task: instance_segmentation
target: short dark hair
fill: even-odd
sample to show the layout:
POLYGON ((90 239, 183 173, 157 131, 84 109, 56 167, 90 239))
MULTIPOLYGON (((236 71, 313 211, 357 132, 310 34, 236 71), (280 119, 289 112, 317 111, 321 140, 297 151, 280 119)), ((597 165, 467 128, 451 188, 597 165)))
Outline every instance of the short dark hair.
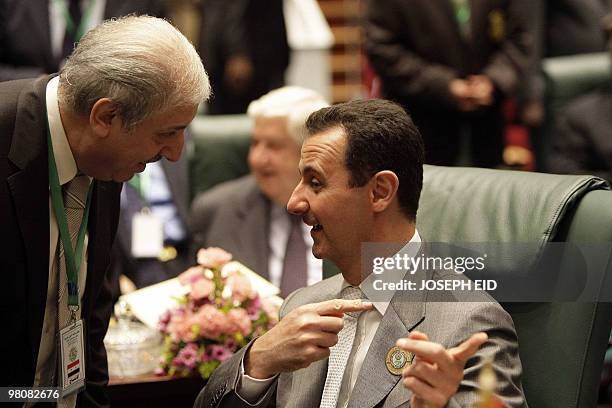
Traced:
POLYGON ((401 210, 411 220, 416 220, 419 199, 422 188, 424 153, 424 145, 420 133, 407 113, 397 104, 383 99, 371 99, 347 102, 321 109, 311 114, 306 123, 308 137, 336 127, 343 128, 347 141, 344 162, 350 174, 349 187, 359 187, 365 185, 375 173, 384 170, 393 171, 399 179, 398 198, 401 210))

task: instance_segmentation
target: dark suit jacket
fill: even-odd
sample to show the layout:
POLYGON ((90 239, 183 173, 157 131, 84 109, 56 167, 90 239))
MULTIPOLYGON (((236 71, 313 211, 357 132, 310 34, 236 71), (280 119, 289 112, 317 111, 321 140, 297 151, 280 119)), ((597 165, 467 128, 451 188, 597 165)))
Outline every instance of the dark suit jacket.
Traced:
POLYGON ((500 93, 507 94, 513 92, 520 80, 521 71, 527 67, 532 46, 533 38, 525 26, 520 1, 496 0, 471 0, 471 41, 462 39, 451 0, 392 0, 378 1, 372 0, 368 6, 365 30, 365 48, 370 62, 381 79, 382 92, 385 97, 398 101, 411 110, 417 108, 434 109, 438 115, 440 109, 456 110, 448 88, 450 80, 483 73, 490 77, 500 93))
POLYGON ((268 280, 269 237, 270 203, 260 190, 253 176, 248 175, 241 178, 223 183, 209 191, 199 194, 192 203, 191 216, 191 227, 194 237, 194 243, 197 248, 212 246, 218 246, 232 253, 235 259, 241 262, 268 280))
MULTIPOLYGON (((2 282, 0 289, 0 319, 4 327, 0 339, 0 383, 4 386, 33 386, 45 308, 49 268, 49 200, 45 90, 49 77, 43 77, 36 80, 23 80, 0 83, 0 223, 2 230, 0 237, 0 270, 2 282)), ((107 402, 103 389, 108 380, 106 354, 103 343, 112 307, 106 273, 119 211, 119 196, 121 185, 117 183, 94 181, 94 186, 88 226, 89 241, 87 278, 81 309, 85 325, 87 389, 79 395, 80 406, 98 406, 107 402)))
MULTIPOLYGON (((132 280, 139 288, 151 285, 174 277, 194 263, 194 259, 190 255, 190 234, 188 230, 189 204, 189 193, 187 161, 187 156, 185 150, 177 163, 171 163, 164 159, 161 163, 177 214, 186 230, 187 235, 182 243, 172 243, 178 250, 177 258, 168 262, 161 262, 156 259, 135 259, 131 254, 132 220, 135 214, 141 210, 145 204, 134 189, 126 185, 124 192, 127 196, 127 206, 122 205, 118 228, 111 261, 111 268, 117 281, 120 274, 124 274, 132 280)), ((118 287, 116 290, 116 298, 119 294, 118 287)))
MULTIPOLYGON (((47 73, 57 72, 61 59, 54 57, 52 53, 49 16, 48 12, 50 0, 2 0, 0 4, 0 81, 34 77, 47 73)), ((165 12, 162 0, 106 0, 104 19, 126 15, 131 13, 146 14, 163 17, 165 12)))
MULTIPOLYGON (((520 379, 522 369, 518 353, 517 337, 511 317, 488 295, 453 293, 441 295, 430 292, 399 291, 395 293, 379 326, 364 360, 348 403, 348 408, 395 408, 408 406, 412 393, 403 386, 399 376, 391 374, 384 365, 387 351, 395 345, 396 340, 415 329, 427 334, 430 340, 441 344, 446 348, 455 346, 477 331, 487 331, 489 339, 467 363, 459 390, 448 402, 448 408, 471 407, 476 405, 478 383, 477 377, 484 361, 490 358, 495 366, 498 382, 496 391, 507 407, 526 407, 520 379)), ((327 372, 327 359, 323 359, 297 371, 281 374, 257 407, 274 407, 295 408, 319 406, 327 372)), ((245 347, 224 363, 215 371, 193 406, 198 408, 235 407, 249 407, 234 393, 239 379, 242 358, 250 345, 245 347)), ((320 302, 340 297, 343 279, 342 275, 337 275, 310 286, 293 292, 285 301, 281 309, 281 318, 294 309, 305 304, 320 302)), ((431 279, 457 279, 457 274, 451 272, 435 272, 431 279)))
POLYGON ((211 114, 220 114, 245 113, 249 103, 271 90, 280 87, 284 84, 284 74, 289 62, 290 52, 287 40, 282 0, 204 0, 202 4, 202 20, 199 44, 199 51, 215 92, 209 104, 211 114), (232 57, 239 55, 248 57, 252 63, 253 73, 250 81, 243 91, 238 93, 228 86, 224 74, 226 63, 232 57))
POLYGON ((548 161, 552 172, 564 174, 592 174, 603 178, 612 184, 612 139, 611 135, 612 123, 612 88, 595 91, 583 96, 570 103, 558 118, 555 130, 550 157, 548 161))

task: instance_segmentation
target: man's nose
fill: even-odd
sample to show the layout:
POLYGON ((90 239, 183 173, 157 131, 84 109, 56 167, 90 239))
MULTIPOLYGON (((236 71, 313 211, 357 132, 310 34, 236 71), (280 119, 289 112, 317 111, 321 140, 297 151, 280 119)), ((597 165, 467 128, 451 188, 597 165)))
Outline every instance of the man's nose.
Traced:
POLYGON ((163 156, 168 160, 172 162, 175 162, 179 160, 183 150, 184 142, 184 132, 181 132, 178 136, 167 143, 162 149, 160 153, 163 156))
POLYGON ((258 143, 257 145, 251 147, 249 154, 250 158, 251 165, 257 167, 262 166, 266 164, 268 160, 268 152, 266 147, 262 143, 258 143))
POLYGON ((289 213, 297 215, 302 215, 308 211, 308 203, 305 199, 303 193, 302 182, 300 182, 293 191, 291 196, 287 204, 287 209, 289 213))

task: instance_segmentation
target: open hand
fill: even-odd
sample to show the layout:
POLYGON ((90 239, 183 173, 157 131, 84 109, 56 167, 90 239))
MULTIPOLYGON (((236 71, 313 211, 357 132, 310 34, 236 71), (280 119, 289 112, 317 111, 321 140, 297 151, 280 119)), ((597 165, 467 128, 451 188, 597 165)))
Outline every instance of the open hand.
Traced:
POLYGON ((412 391, 413 395, 410 407, 415 408, 425 408, 444 407, 448 401, 457 391, 460 383, 463 378, 463 370, 468 359, 473 356, 481 345, 487 341, 488 337, 486 333, 482 332, 477 333, 456 347, 446 349, 438 343, 430 342, 425 334, 413 330, 407 337, 397 340, 397 346, 406 351, 412 352, 415 356, 411 365, 403 370, 402 374, 404 386, 412 391))

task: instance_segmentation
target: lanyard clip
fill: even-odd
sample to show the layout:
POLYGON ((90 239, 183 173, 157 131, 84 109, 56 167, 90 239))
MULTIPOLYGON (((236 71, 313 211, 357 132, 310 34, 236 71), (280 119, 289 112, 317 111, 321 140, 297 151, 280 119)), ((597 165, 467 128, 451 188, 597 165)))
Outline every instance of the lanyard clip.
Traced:
POLYGON ((69 325, 75 324, 77 320, 77 318, 76 314, 79 309, 79 306, 77 305, 68 305, 68 308, 70 312, 70 318, 69 325))

